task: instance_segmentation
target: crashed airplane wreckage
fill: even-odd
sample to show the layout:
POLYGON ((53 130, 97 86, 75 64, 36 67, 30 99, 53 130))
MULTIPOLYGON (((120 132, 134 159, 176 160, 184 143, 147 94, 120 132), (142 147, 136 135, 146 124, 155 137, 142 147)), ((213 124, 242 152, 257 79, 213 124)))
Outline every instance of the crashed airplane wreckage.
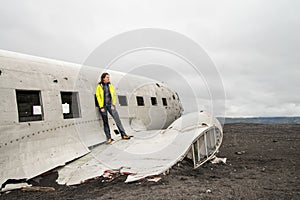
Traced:
MULTIPOLYGON (((117 92, 117 108, 124 127, 128 134, 134 136, 131 140, 121 140, 119 135, 112 134, 115 141, 110 145, 105 144, 105 137, 102 120, 95 99, 95 88, 103 69, 84 66, 21 54, 0 50, 0 88, 1 92, 0 133, 0 179, 1 191, 11 180, 28 180, 55 168, 59 171, 58 183, 69 185, 78 184, 92 178, 101 176, 106 170, 117 169, 128 175, 126 182, 131 182, 163 173, 187 156, 193 160, 195 168, 212 158, 218 150, 221 144, 223 135, 221 126, 217 119, 206 112, 198 112, 182 115, 183 109, 177 93, 166 86, 154 80, 139 76, 126 74, 114 71, 109 71, 117 92)), ((114 122, 110 117, 110 129, 116 129, 114 122)))

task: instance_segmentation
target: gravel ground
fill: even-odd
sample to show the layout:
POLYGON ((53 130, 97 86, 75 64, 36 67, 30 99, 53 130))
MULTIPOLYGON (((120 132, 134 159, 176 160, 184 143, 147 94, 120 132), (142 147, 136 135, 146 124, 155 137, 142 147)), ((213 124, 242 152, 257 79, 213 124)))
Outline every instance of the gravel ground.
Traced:
POLYGON ((300 151, 296 148, 300 146, 300 125, 283 125, 277 124, 273 125, 253 124, 226 124, 224 127, 224 138, 223 143, 217 156, 227 158, 227 164, 215 164, 207 163, 197 169, 194 169, 190 160, 186 159, 179 163, 170 170, 168 175, 160 175, 162 179, 158 182, 149 182, 145 180, 128 184, 124 183, 126 176, 118 176, 112 180, 106 180, 102 177, 77 186, 64 186, 56 184, 57 173, 51 173, 29 182, 38 186, 53 187, 54 191, 28 191, 16 190, 1 194, 0 199, 43 199, 47 200, 54 199, 159 199, 258 199, 300 199, 300 183, 299 179, 300 175, 299 166, 300 162, 300 151))

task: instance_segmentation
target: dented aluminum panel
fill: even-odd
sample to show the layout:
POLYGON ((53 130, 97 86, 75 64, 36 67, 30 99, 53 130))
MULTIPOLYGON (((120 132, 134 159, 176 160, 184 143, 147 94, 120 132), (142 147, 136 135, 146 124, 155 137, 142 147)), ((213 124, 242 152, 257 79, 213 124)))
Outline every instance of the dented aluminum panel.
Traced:
POLYGON ((201 113, 192 113, 183 116, 177 120, 166 129, 157 131, 146 131, 136 132, 131 140, 127 141, 123 140, 118 140, 111 144, 104 144, 92 149, 90 153, 59 170, 59 174, 58 183, 70 185, 81 183, 88 179, 102 175, 105 170, 114 169, 129 173, 126 182, 132 182, 150 176, 161 174, 183 159, 190 151, 193 155, 193 143, 198 142, 200 137, 216 137, 214 145, 207 140, 201 144, 205 150, 200 152, 203 159, 196 160, 195 167, 199 166, 211 158, 218 150, 222 140, 222 130, 219 123, 211 118, 208 113, 203 112, 201 113))

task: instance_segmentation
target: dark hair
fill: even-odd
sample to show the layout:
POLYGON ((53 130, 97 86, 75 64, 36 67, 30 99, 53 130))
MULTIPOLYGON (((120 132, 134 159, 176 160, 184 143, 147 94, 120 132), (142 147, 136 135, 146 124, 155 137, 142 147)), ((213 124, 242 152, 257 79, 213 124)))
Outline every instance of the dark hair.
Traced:
POLYGON ((98 83, 102 83, 104 78, 108 75, 110 74, 106 72, 104 73, 102 73, 100 82, 98 83))

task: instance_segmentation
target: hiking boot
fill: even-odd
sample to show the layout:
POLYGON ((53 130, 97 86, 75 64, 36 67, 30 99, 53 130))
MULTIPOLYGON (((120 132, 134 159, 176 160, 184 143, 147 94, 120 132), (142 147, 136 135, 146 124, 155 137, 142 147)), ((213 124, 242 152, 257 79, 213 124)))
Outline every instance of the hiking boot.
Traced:
POLYGON ((115 141, 111 138, 109 138, 108 140, 107 138, 106 144, 109 144, 113 141, 115 141))
POLYGON ((125 135, 121 137, 123 138, 121 139, 128 140, 131 138, 129 136, 125 135))

